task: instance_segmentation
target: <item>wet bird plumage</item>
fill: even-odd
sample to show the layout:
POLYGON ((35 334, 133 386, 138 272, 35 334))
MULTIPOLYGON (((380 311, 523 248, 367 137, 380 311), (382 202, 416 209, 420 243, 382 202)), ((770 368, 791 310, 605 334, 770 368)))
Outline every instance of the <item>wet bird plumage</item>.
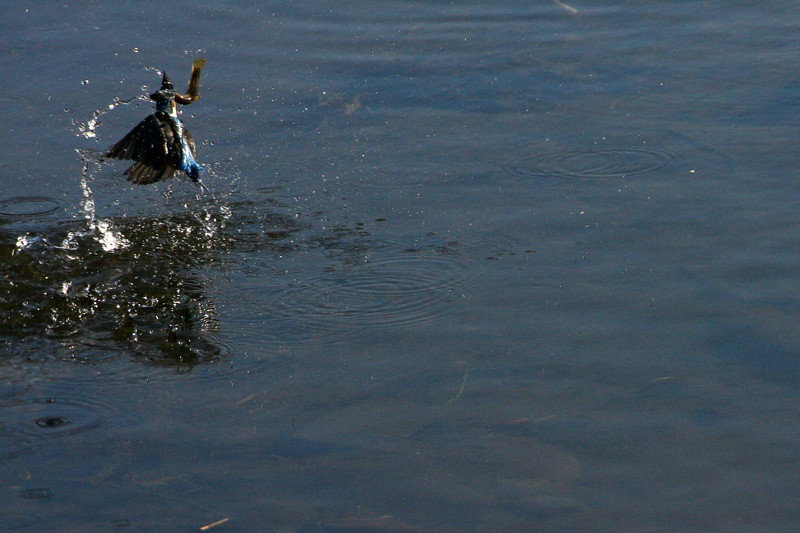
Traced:
POLYGON ((124 172, 133 184, 148 184, 172 178, 177 170, 185 171, 193 181, 198 181, 200 168, 195 160, 196 150, 192 136, 179 119, 159 111, 147 117, 120 141, 109 150, 107 157, 137 161, 124 172))
POLYGON ((191 134, 177 115, 176 102, 187 105, 199 98, 197 93, 200 73, 205 61, 201 59, 194 62, 189 89, 185 95, 177 94, 165 73, 163 76, 161 89, 149 96, 156 102, 156 112, 148 116, 134 128, 121 140, 110 148, 107 153, 108 158, 135 160, 134 164, 124 172, 128 180, 135 184, 148 184, 171 179, 178 170, 185 172, 191 179, 203 187, 198 177, 202 168, 196 161, 196 147, 191 134))

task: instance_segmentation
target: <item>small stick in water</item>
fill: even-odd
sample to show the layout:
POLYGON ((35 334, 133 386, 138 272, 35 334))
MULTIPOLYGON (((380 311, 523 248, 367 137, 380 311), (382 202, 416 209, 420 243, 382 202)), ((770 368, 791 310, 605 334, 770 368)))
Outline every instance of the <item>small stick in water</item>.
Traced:
POLYGON ((578 14, 578 10, 570 5, 567 4, 558 0, 554 0, 554 3, 565 10, 574 15, 578 14))
POLYGON ((217 521, 203 526, 199 528, 199 531, 207 531, 212 528, 225 523, 229 521, 229 518, 224 518, 222 519, 217 521))

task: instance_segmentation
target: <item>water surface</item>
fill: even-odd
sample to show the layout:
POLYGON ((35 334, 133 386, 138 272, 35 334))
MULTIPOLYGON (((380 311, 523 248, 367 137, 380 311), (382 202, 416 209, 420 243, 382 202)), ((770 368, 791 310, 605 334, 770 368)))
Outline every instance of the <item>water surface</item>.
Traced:
POLYGON ((800 85, 794 66, 800 50, 796 29, 800 14, 792 3, 687 3, 435 2, 199 3, 49 6, 25 1, 7 9, 0 26, 3 122, 0 152, 0 461, 3 471, 0 529, 15 531, 193 531, 212 523, 217 531, 793 531, 798 520, 798 307, 796 130, 800 85), (147 98, 165 68, 180 88, 197 56, 207 57, 199 101, 183 111, 213 194, 202 195, 186 180, 137 188, 124 181, 125 162, 103 162, 98 156, 153 109, 147 98))

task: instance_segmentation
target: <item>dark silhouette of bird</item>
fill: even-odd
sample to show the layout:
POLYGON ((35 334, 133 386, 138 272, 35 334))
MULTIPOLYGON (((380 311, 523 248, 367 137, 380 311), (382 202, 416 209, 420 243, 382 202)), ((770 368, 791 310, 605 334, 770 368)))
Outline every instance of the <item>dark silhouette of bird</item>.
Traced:
POLYGON ((166 73, 163 73, 161 89, 149 96, 156 104, 156 112, 148 116, 134 128, 122 139, 109 149, 106 156, 110 158, 136 161, 124 173, 129 181, 135 184, 148 184, 171 179, 178 170, 185 172, 191 180, 206 190, 199 177, 202 168, 196 160, 196 147, 191 134, 177 115, 177 103, 187 106, 198 99, 199 77, 206 60, 203 57, 193 62, 189 87, 186 94, 176 93, 173 86, 166 73))

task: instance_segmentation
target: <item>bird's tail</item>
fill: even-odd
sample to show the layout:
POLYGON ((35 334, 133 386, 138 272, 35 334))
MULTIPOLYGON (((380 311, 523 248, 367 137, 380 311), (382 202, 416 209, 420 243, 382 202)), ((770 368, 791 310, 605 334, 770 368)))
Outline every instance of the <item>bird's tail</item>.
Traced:
POLYGON ((193 161, 192 161, 189 166, 187 170, 187 174, 193 181, 198 182, 200 178, 200 173, 204 170, 200 165, 193 161))
POLYGON ((204 185, 200 179, 200 173, 204 170, 200 165, 195 162, 193 162, 188 169, 187 174, 193 182, 199 186, 203 192, 210 192, 210 190, 204 185))

